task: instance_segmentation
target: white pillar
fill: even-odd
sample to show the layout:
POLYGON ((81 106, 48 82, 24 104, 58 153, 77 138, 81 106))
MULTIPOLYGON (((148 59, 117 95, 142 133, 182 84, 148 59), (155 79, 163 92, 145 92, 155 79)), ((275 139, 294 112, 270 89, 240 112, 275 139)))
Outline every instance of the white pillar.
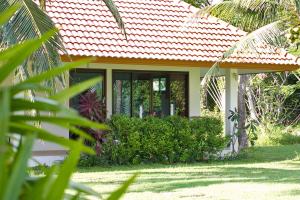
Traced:
POLYGON ((200 68, 194 68, 189 70, 189 117, 199 117, 200 115, 200 83, 200 68))
MULTIPOLYGON (((224 118, 225 126, 225 134, 230 135, 232 135, 234 130, 234 123, 227 118, 230 116, 230 110, 234 110, 237 109, 238 105, 238 76, 237 69, 226 69, 225 74, 225 114, 224 118)), ((235 147, 236 150, 237 148, 237 139, 234 145, 235 147)))
POLYGON ((112 114, 112 93, 113 89, 112 82, 112 69, 106 69, 106 102, 107 114, 107 118, 110 118, 112 114))

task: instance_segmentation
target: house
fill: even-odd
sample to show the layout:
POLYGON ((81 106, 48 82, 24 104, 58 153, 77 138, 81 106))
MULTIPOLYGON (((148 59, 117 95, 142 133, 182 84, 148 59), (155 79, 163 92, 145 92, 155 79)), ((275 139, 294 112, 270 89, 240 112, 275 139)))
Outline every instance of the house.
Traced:
MULTIPOLYGON (((82 0, 50 0, 47 6, 47 11, 60 30, 68 55, 62 55, 63 62, 67 62, 88 57, 95 57, 95 61, 70 73, 70 85, 95 76, 102 77, 102 81, 94 88, 99 98, 106 102, 107 117, 121 113, 130 116, 143 117, 147 115, 165 116, 177 114, 189 117, 196 117, 201 115, 200 104, 200 77, 204 76, 212 65, 234 44, 242 38, 246 33, 212 16, 199 17, 195 20, 189 20, 197 9, 179 0, 115 0, 125 24, 126 36, 122 33, 108 9, 102 1, 82 0)), ((226 133, 230 133, 233 125, 227 119, 229 110, 237 107, 238 74, 293 70, 297 69, 299 63, 296 57, 288 54, 280 49, 261 44, 256 52, 236 52, 222 63, 220 73, 226 77, 226 92, 225 105, 226 133)), ((59 147, 48 144, 44 144, 40 141, 35 147, 35 156, 42 160, 55 160, 64 155, 65 151, 59 147)), ((76 98, 71 101, 71 106, 77 107, 81 100, 76 98)), ((68 129, 58 131, 62 136, 69 137, 68 129)))

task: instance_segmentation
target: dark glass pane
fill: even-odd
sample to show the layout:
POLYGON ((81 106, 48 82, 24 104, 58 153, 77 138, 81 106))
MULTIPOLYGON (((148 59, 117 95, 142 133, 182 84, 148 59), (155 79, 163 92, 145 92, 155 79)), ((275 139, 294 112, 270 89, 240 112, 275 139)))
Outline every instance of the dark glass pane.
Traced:
POLYGON ((160 88, 159 86, 160 90, 161 91, 166 91, 167 85, 167 78, 160 78, 160 86, 159 84, 160 88))
POLYGON ((89 91, 96 94, 97 98, 101 101, 104 101, 104 96, 105 98, 104 91, 104 74, 101 72, 95 72, 77 71, 72 71, 70 74, 70 85, 72 85, 91 79, 91 78, 100 77, 102 78, 102 81, 96 84, 96 85, 89 89, 77 95, 70 100, 70 106, 78 110, 79 110, 79 102, 83 95, 89 91))
POLYGON ((181 115, 183 116, 187 114, 187 109, 186 111, 187 103, 186 94, 187 86, 186 82, 187 78, 187 76, 183 74, 172 74, 170 77, 170 84, 171 100, 170 107, 171 111, 170 112, 175 115, 181 115))
POLYGON ((113 91, 113 113, 116 114, 122 114, 130 116, 131 114, 131 74, 129 73, 116 73, 114 74, 113 91))
POLYGON ((132 94, 133 112, 133 116, 138 117, 144 117, 150 114, 150 96, 151 88, 152 84, 151 83, 149 74, 140 73, 136 73, 134 74, 133 75, 133 80, 132 85, 133 89, 132 94))
POLYGON ((152 98, 153 106, 153 115, 156 116, 161 117, 168 116, 170 113, 169 106, 170 102, 169 101, 169 97, 167 87, 167 78, 163 77, 161 78, 153 78, 153 100, 152 98))

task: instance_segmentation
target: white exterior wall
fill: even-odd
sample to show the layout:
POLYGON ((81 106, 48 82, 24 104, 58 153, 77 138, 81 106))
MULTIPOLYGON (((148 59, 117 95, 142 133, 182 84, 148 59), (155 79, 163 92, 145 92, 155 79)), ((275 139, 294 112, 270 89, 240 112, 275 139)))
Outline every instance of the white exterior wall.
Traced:
MULTIPOLYGON (((225 72, 225 109, 224 114, 225 112, 224 119, 225 124, 224 131, 225 129, 225 134, 229 135, 233 135, 235 130, 234 126, 234 122, 233 122, 227 118, 230 116, 230 110, 234 110, 237 109, 238 105, 238 73, 237 69, 227 69, 225 72)), ((238 148, 238 141, 236 137, 234 135, 230 149, 234 148, 236 152, 238 148)))
POLYGON ((112 106, 113 106, 112 103, 112 98, 113 92, 112 94, 113 89, 112 82, 112 69, 107 69, 106 72, 106 101, 107 113, 107 117, 110 118, 112 114, 113 109, 112 106))
MULTIPOLYGON (((46 142, 43 140, 39 139, 35 141, 33 148, 33 156, 34 160, 38 161, 39 163, 47 165, 51 165, 53 163, 58 162, 62 160, 66 157, 67 153, 67 149, 59 145, 52 143, 46 142)), ((44 122, 40 124, 42 128, 49 131, 51 133, 55 134, 60 137, 70 138, 69 137, 69 130, 65 128, 59 127, 61 126, 56 126, 50 123, 44 123, 44 122)), ((28 162, 29 166, 34 166, 38 164, 35 162, 28 162)), ((69 106, 69 102, 65 102, 65 106, 69 106)), ((49 115, 49 113, 40 113, 45 115, 49 115)), ((69 84, 67 78, 66 82, 68 82, 65 84, 69 84)))
POLYGON ((200 68, 194 68, 189 70, 189 110, 189 117, 199 117, 200 115, 200 89, 201 85, 200 78, 200 68))

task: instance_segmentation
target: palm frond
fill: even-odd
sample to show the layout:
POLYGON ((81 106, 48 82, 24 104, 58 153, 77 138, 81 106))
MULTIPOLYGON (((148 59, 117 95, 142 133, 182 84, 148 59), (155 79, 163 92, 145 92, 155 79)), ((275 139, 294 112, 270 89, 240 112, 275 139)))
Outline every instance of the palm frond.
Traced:
POLYGON ((289 29, 291 24, 289 20, 279 20, 274 22, 260 28, 250 33, 244 37, 226 53, 223 55, 226 57, 230 56, 230 52, 234 51, 235 49, 239 51, 250 50, 257 50, 257 48, 261 48, 262 45, 271 45, 275 47, 284 47, 285 43, 284 35, 288 29, 289 29))
POLYGON ((284 10, 288 10, 290 11, 292 7, 295 7, 296 3, 297 0, 232 0, 233 3, 238 5, 238 6, 248 10, 263 12, 264 10, 273 9, 283 8, 284 10))
MULTIPOLYGON (((41 10, 37 4, 31 0, 0 0, 0 12, 5 10, 12 6, 16 5, 20 5, 20 8, 10 20, 3 26, 2 43, 1 47, 7 47, 16 44, 20 43, 28 39, 38 38, 45 33, 51 30, 55 29, 55 25, 50 18, 45 12, 41 10)), ((46 43, 29 58, 31 62, 31 67, 24 67, 25 75, 34 74, 38 74, 42 72, 51 69, 51 66, 56 66, 60 64, 60 60, 59 51, 65 52, 62 39, 58 31, 54 36, 49 39, 46 43)), ((24 65, 28 65, 30 63, 24 63, 24 65)))
POLYGON ((234 53, 238 54, 238 53, 242 52, 257 53, 257 56, 259 56, 259 53, 264 46, 267 48, 271 48, 272 50, 276 50, 275 47, 282 47, 286 44, 285 39, 283 36, 289 28, 290 27, 289 20, 279 20, 250 33, 242 38, 239 42, 235 43, 229 50, 227 50, 215 65, 217 65, 217 66, 222 62, 228 58, 234 53))
POLYGON ((209 14, 221 19, 245 31, 250 32, 278 20, 282 17, 283 13, 282 12, 278 12, 278 8, 274 6, 267 7, 267 9, 257 10, 252 10, 240 5, 239 3, 235 3, 235 1, 227 1, 209 6, 199 10, 193 17, 203 16, 209 14))
POLYGON ((295 4, 296 11, 299 16, 300 12, 300 0, 293 0, 294 2, 294 6, 295 4))
POLYGON ((263 45, 271 45, 268 47, 276 49, 274 47, 281 47, 285 44, 284 40, 282 36, 288 29, 290 27, 289 20, 279 20, 250 33, 242 38, 239 42, 235 43, 231 48, 227 50, 219 60, 211 67, 209 71, 205 76, 203 80, 202 84, 208 84, 216 75, 219 69, 220 64, 232 55, 232 54, 242 52, 257 53, 257 56, 259 56, 259 52, 263 45))
POLYGON ((125 25, 118 10, 118 9, 113 0, 103 0, 103 1, 112 14, 116 21, 119 27, 123 32, 127 40, 127 37, 125 29, 125 25))

